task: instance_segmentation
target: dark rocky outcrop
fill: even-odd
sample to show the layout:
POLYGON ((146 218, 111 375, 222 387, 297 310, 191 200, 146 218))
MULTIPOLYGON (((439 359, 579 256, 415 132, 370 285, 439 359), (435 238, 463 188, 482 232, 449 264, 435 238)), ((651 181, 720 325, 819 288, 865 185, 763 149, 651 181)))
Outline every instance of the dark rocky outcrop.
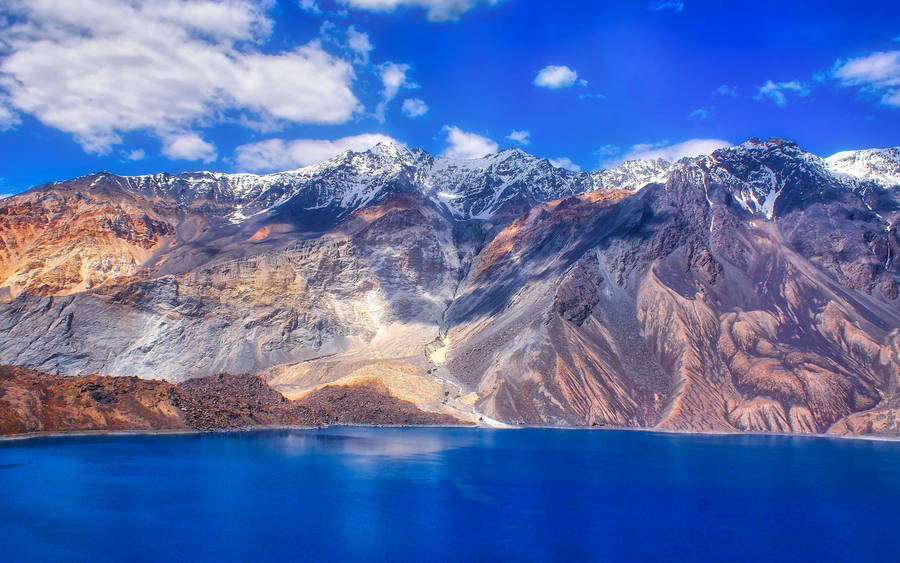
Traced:
POLYGON ((377 381, 369 381, 351 385, 329 385, 308 394, 296 402, 302 408, 306 409, 315 419, 327 424, 351 424, 363 422, 378 425, 460 425, 460 421, 449 415, 423 412, 412 403, 391 396, 387 387, 377 381))
POLYGON ((318 426, 331 423, 394 425, 421 424, 459 424, 458 420, 446 415, 424 412, 411 403, 394 398, 383 387, 367 384, 323 388, 299 401, 288 400, 256 376, 227 374, 193 379, 176 385, 160 380, 149 380, 132 377, 78 376, 64 377, 7 366, 0 366, 0 435, 14 435, 34 433, 90 431, 216 430, 264 426, 318 426))

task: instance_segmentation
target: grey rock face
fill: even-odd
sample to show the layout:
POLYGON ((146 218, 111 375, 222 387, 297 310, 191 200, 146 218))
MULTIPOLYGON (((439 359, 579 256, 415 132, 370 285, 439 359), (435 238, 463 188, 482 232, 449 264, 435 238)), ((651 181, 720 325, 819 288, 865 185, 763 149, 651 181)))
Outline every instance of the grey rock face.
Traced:
POLYGON ((871 178, 885 172, 876 158, 872 175, 856 163, 842 170, 782 139, 758 140, 678 162, 627 163, 612 172, 572 173, 516 150, 471 161, 448 161, 396 145, 382 145, 365 153, 348 153, 311 168, 264 176, 201 173, 126 178, 103 173, 43 187, 0 203, 0 292, 0 361, 53 373, 127 375, 177 380, 223 372, 261 374, 291 398, 328 384, 376 380, 397 397, 462 420, 495 419, 511 423, 584 424, 732 431, 859 432, 870 421, 890 420, 897 398, 900 315, 894 257, 900 248, 893 222, 900 206, 890 190, 871 178))

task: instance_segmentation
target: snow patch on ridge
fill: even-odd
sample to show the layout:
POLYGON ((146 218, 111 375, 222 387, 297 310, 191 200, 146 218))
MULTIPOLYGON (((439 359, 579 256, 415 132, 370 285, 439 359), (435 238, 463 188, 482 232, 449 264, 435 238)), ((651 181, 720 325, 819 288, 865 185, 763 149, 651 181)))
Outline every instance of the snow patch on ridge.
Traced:
POLYGON ((881 149, 870 149, 839 152, 825 159, 825 165, 831 172, 873 182, 884 188, 900 186, 900 147, 881 149))
MULTIPOLYGON (((554 167, 547 159, 539 158, 518 149, 510 149, 475 159, 434 158, 425 151, 385 142, 363 152, 348 151, 320 163, 289 171, 266 174, 202 172, 132 176, 119 179, 131 191, 150 197, 167 197, 186 205, 201 199, 232 208, 224 215, 231 223, 240 223, 302 196, 304 210, 334 209, 341 216, 396 192, 417 192, 457 219, 491 220, 504 208, 514 213, 529 203, 559 199, 575 194, 614 189, 636 191, 651 183, 665 183, 676 168, 699 182, 723 184, 742 208, 771 220, 775 219, 775 206, 788 175, 781 169, 773 170, 767 162, 774 154, 795 161, 811 174, 831 176, 852 189, 861 181, 873 181, 884 187, 900 185, 900 149, 879 149, 841 152, 825 160, 805 152, 792 143, 779 139, 765 141, 752 139, 742 144, 674 164, 661 159, 627 161, 614 168, 590 172, 574 172, 554 167), (734 162, 742 162, 743 170, 733 167, 734 162)), ((118 178, 104 173, 92 177, 92 186, 104 178, 118 178)), ((713 204, 707 187, 707 204, 713 204)))

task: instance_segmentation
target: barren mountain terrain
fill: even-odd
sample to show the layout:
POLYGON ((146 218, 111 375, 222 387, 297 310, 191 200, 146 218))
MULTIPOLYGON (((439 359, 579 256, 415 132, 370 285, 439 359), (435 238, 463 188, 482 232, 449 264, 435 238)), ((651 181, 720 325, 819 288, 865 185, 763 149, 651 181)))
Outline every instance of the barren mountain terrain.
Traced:
MULTIPOLYGON (((474 160, 449 160, 388 143, 362 153, 348 152, 315 166, 271 175, 201 173, 124 177, 105 172, 38 187, 0 202, 0 362, 59 376, 138 376, 109 384, 150 409, 135 424, 163 427, 192 426, 170 397, 187 392, 208 407, 233 396, 220 373, 257 375, 275 390, 257 389, 270 398, 240 415, 240 423, 443 422, 650 427, 673 430, 880 434, 900 433, 900 318, 897 219, 900 214, 900 150, 850 151, 823 160, 787 140, 751 141, 680 162, 630 161, 613 170, 573 173, 515 149, 474 160)), ((225 405, 237 413, 245 400, 225 405)))

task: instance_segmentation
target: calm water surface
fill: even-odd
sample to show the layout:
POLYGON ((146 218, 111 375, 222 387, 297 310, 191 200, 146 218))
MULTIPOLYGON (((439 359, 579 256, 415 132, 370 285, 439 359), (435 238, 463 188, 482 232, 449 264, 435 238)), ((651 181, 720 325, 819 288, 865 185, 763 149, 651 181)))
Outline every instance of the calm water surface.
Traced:
POLYGON ((802 560, 821 561, 900 560, 900 443, 812 438, 682 436, 620 431, 338 428, 316 431, 274 431, 204 435, 51 438, 0 443, 0 561, 318 560, 659 560, 802 560))

